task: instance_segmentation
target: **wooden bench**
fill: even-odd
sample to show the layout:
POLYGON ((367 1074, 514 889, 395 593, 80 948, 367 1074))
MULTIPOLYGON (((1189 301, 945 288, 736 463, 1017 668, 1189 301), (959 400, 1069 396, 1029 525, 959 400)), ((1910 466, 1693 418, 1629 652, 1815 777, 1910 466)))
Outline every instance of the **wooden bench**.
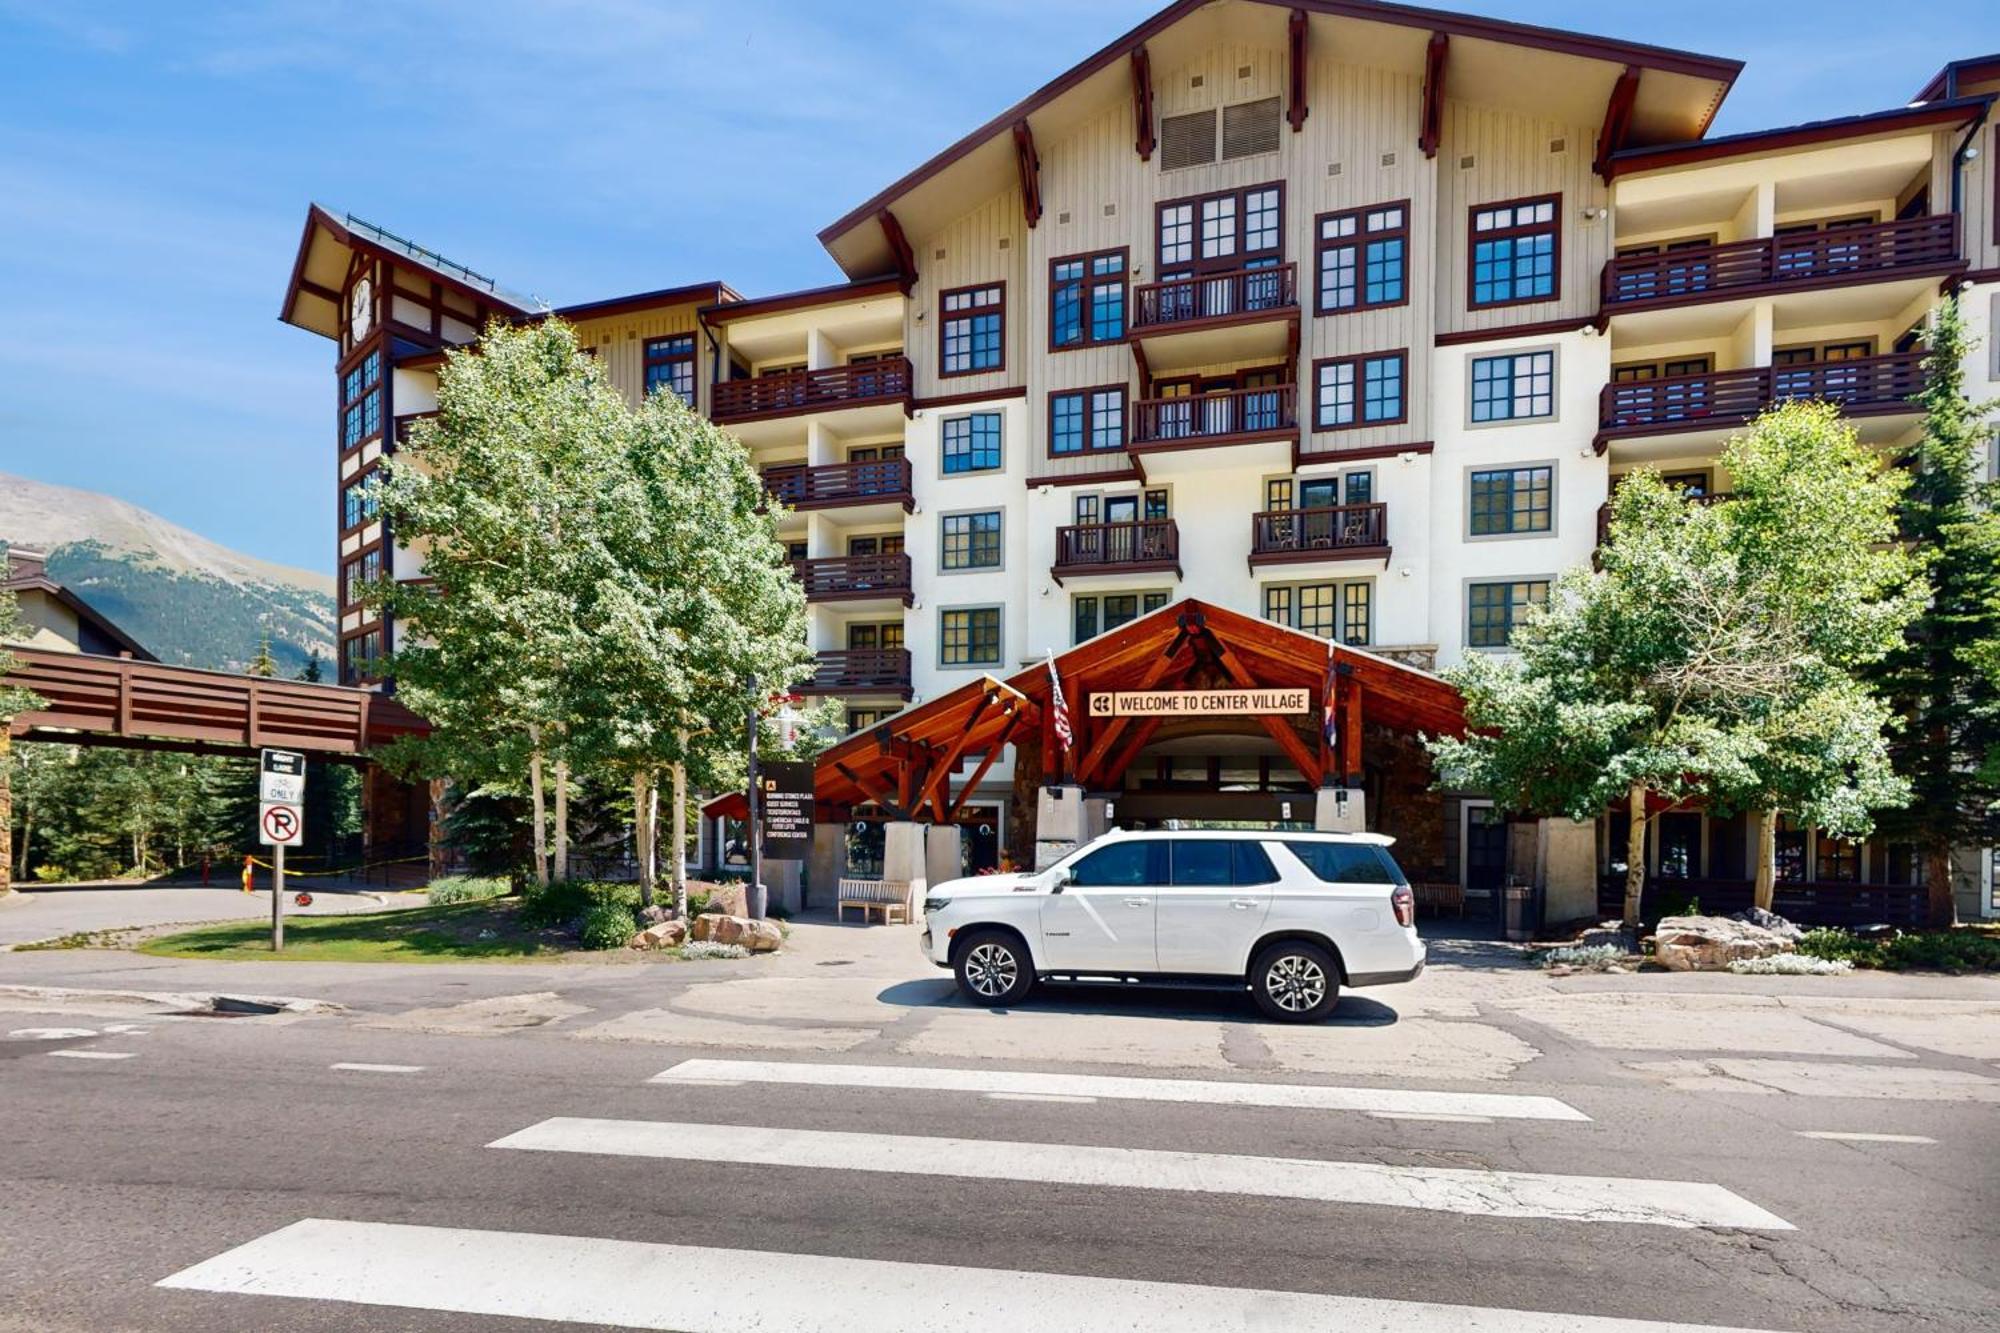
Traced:
POLYGON ((1462 886, 1455 882, 1433 882, 1417 882, 1412 886, 1417 910, 1420 915, 1427 917, 1437 917, 1449 912, 1454 915, 1463 917, 1465 904, 1462 886))
POLYGON ((837 920, 844 920, 844 913, 850 907, 859 908, 865 923, 873 912, 880 912, 884 924, 892 924, 899 915, 904 924, 910 921, 910 883, 906 882, 843 878, 839 880, 836 906, 837 920))

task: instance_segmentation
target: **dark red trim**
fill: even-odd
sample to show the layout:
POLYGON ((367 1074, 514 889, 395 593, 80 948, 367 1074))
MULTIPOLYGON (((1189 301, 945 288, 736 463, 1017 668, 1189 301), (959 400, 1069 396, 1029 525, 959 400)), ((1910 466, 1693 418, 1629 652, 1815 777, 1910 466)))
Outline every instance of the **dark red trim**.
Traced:
POLYGON ((1449 37, 1444 31, 1432 32, 1426 49, 1425 70, 1420 107, 1420 129, 1418 145, 1426 159, 1435 158, 1441 141, 1443 104, 1449 45, 1449 37))
POLYGON ((899 291, 898 280, 892 276, 855 282, 841 283, 756 298, 745 298, 701 307, 698 313, 705 324, 718 325, 742 319, 826 306, 891 294, 899 291))
MULTIPOLYGON (((1434 344, 1439 347, 1478 343, 1524 337, 1552 336, 1565 333, 1574 333, 1594 323, 1588 315, 1568 318, 1530 322, 1488 329, 1461 330, 1436 334, 1434 344)), ((1481 309, 1493 307, 1475 307, 1481 309)))
POLYGON ((908 297, 918 279, 918 271, 913 250, 899 221, 888 207, 883 207, 877 212, 876 217, 892 254, 898 285, 903 295, 908 297))
POLYGON ((1610 157, 1623 147, 1629 131, 1642 71, 1637 65, 1628 65, 1617 80, 1607 101, 1604 119, 1598 137, 1592 169, 1607 184, 1611 180, 1610 157))
POLYGON ((1085 458, 1105 455, 1125 449, 1130 438, 1131 428, 1132 395, 1128 384, 1119 382, 1052 390, 1046 395, 1045 428, 1045 456, 1051 459, 1085 458), (1093 395, 1112 392, 1120 394, 1122 427, 1120 440, 1113 446, 1097 447, 1090 442, 1094 426, 1093 395), (1082 445, 1077 450, 1055 451, 1054 410, 1058 398, 1080 397, 1083 403, 1082 426, 1082 445))
POLYGON ((1301 131, 1309 114, 1308 94, 1309 72, 1309 17, 1303 9, 1293 9, 1288 22, 1288 97, 1287 120, 1294 132, 1301 131))
POLYGON ((1411 199, 1406 198, 1357 208, 1321 213, 1315 217, 1313 227, 1314 249, 1314 309, 1316 316, 1330 317, 1374 309, 1384 309, 1408 304, 1414 255, 1411 243, 1411 199), (1370 302, 1366 300, 1366 247, 1370 241, 1398 238, 1403 240, 1403 295, 1395 301, 1370 302), (1346 246, 1356 250, 1356 304, 1330 309, 1326 304, 1322 285, 1324 252, 1346 246), (1367 232, 1366 215, 1386 209, 1400 209, 1404 218, 1399 228, 1375 233, 1367 232), (1323 239, 1325 223, 1344 217, 1354 217, 1357 221, 1356 233, 1352 238, 1323 239))
POLYGON ((1307 434, 1341 432, 1403 424, 1408 422, 1411 393, 1410 360, 1407 348, 1394 348, 1341 356, 1318 358, 1311 365, 1309 414, 1304 424, 1307 434), (1401 363, 1399 406, 1399 415, 1394 418, 1368 420, 1363 417, 1365 401, 1365 372, 1367 362, 1394 358, 1401 363), (1354 367, 1353 396, 1354 420, 1347 424, 1322 425, 1320 410, 1320 369, 1331 365, 1350 365, 1354 367))
POLYGON ((1434 441, 1421 441, 1408 443, 1373 446, 1361 448, 1342 448, 1307 451, 1301 445, 1295 446, 1293 464, 1295 468, 1316 464, 1332 463, 1343 464, 1349 461, 1394 457, 1407 453, 1428 455, 1434 451, 1434 441))
POLYGON ((692 304, 709 305, 739 299, 727 284, 717 280, 562 307, 528 316, 519 322, 532 323, 553 316, 574 322, 616 316, 658 307, 692 304))
POLYGON ((1023 204, 1024 222, 1029 229, 1034 229, 1043 214, 1040 186, 1040 161, 1029 122, 1024 117, 1014 123, 1012 133, 1023 204))
POLYGON ((1562 191, 1506 200, 1483 202, 1472 205, 1467 209, 1465 298, 1467 310, 1488 310, 1560 301, 1562 294, 1565 218, 1562 191), (1478 244, 1485 240, 1516 238, 1538 234, 1545 230, 1553 232, 1552 267, 1552 289, 1548 294, 1485 302, 1475 301, 1478 244), (1499 228, 1481 232, 1475 228, 1476 215, 1482 211, 1545 203, 1553 204, 1550 223, 1499 228))
POLYGON ((1135 149, 1142 162, 1149 161, 1156 146, 1154 126, 1153 95, 1149 52, 1141 44, 1131 52, 1131 66, 1135 120, 1135 149))
POLYGON ((1952 61, 1940 69, 1912 100, 1915 104, 1957 97, 1957 87, 1962 82, 1981 82, 2000 78, 2000 53, 1952 61))
POLYGON ((1097 347, 1122 345, 1127 341, 1131 318, 1130 247, 1116 247, 1111 249, 1055 257, 1049 261, 1047 286, 1048 310, 1047 351, 1051 354, 1097 347), (1092 336, 1090 315, 1093 289, 1101 283, 1093 281, 1090 269, 1094 260, 1117 255, 1121 262, 1117 283, 1123 290, 1121 332, 1115 339, 1097 339, 1092 336), (1063 263, 1081 263, 1085 268, 1080 282, 1082 309, 1082 341, 1057 346, 1054 336, 1056 268, 1063 263))
POLYGON ((1942 124, 1962 126, 1995 98, 1989 94, 1709 139, 1622 150, 1613 154, 1609 162, 1611 179, 1645 171, 1751 155, 1875 134, 1942 124))
POLYGON ((1026 385, 1016 385, 995 389, 934 396, 912 400, 910 406, 911 410, 947 409, 962 406, 979 404, 990 401, 1024 398, 1028 395, 1026 385))
POLYGON ((989 281, 973 283, 940 291, 937 299, 936 374, 939 379, 962 378, 979 375, 1004 374, 1007 368, 1008 310, 1005 277, 989 281), (957 370, 947 369, 945 343, 947 326, 953 319, 968 320, 997 311, 1000 321, 999 351, 1000 359, 997 364, 957 370), (997 304, 971 307, 963 311, 947 312, 945 303, 953 296, 984 290, 997 287, 999 294, 997 304))
MULTIPOLYGON (((1061 487, 1102 483, 1120 483, 1130 481, 1145 483, 1147 478, 1141 469, 1130 468, 1118 471, 1054 475, 1028 478, 1023 484, 1027 487, 1052 486, 1061 487)), ((1085 455, 1062 455, 1062 457, 1076 457, 1085 455)))

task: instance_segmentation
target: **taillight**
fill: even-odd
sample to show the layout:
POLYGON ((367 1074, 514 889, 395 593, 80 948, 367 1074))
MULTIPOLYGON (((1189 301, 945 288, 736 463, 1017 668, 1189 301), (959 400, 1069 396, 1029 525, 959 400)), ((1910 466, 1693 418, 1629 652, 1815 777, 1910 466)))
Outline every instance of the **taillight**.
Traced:
POLYGON ((1399 885, 1394 890, 1392 897, 1392 905, 1397 925, 1410 928, 1414 922, 1414 894, 1408 885, 1399 885))

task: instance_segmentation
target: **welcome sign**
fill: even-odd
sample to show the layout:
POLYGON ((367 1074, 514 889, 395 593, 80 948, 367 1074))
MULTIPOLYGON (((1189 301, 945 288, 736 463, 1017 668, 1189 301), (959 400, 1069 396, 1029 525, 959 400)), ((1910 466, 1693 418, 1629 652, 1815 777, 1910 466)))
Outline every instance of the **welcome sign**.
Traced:
POLYGON ((1087 712, 1094 717, 1164 717, 1245 716, 1306 713, 1313 710, 1311 691, 1307 689, 1222 689, 1183 691, 1106 691, 1091 694, 1087 712))

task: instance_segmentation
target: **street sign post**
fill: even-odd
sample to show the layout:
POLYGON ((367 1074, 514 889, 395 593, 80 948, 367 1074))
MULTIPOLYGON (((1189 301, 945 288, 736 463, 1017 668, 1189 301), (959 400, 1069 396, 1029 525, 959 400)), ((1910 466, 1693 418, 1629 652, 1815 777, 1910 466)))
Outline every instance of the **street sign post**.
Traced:
POLYGON ((303 836, 303 800, 306 774, 305 756, 299 752, 265 749, 261 752, 260 773, 260 800, 257 829, 259 842, 273 847, 272 924, 272 950, 282 951, 285 848, 301 844, 303 836))

